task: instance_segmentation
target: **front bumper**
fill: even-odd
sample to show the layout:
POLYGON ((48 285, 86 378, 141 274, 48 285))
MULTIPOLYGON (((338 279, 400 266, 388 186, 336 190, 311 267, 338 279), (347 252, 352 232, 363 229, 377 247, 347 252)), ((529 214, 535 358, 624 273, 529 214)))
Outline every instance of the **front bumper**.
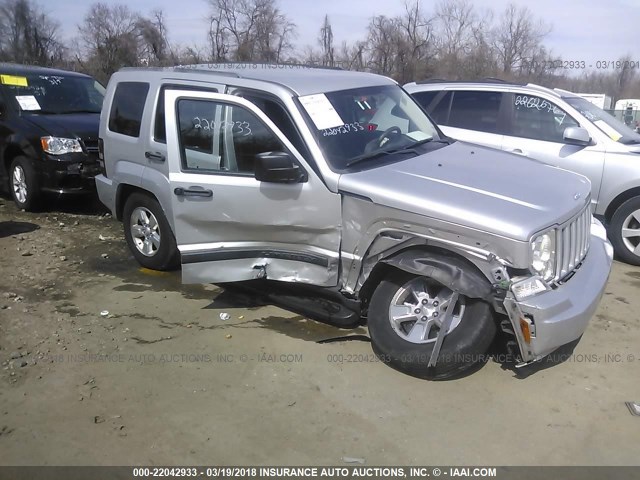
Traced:
POLYGON ((99 173, 99 166, 97 162, 97 158, 83 154, 68 154, 60 158, 52 156, 46 155, 45 160, 37 163, 37 168, 41 189, 44 191, 61 194, 87 193, 95 191, 94 176, 99 173))
POLYGON ((512 292, 508 293, 504 303, 516 336, 522 359, 526 363, 541 359, 558 348, 579 338, 585 331, 589 321, 594 314, 604 292, 611 269, 613 257, 613 248, 606 238, 602 225, 598 222, 591 225, 590 249, 581 265, 570 279, 553 289, 518 302, 512 292), (534 332, 527 342, 527 336, 521 326, 521 321, 524 317, 528 323, 532 323, 534 332))

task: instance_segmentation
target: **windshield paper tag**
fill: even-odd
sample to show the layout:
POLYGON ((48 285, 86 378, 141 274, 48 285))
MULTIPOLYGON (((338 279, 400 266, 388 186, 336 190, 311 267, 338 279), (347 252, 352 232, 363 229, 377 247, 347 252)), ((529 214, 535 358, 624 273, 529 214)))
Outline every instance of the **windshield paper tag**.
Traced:
POLYGON ((298 97, 301 103, 311 118, 318 130, 322 130, 339 126, 344 125, 344 123, 340 116, 336 111, 331 103, 324 94, 315 94, 306 96, 298 97))
POLYGON ((597 126, 614 141, 618 141, 622 136, 622 135, 609 125, 605 122, 602 120, 598 120, 593 123, 597 126))
POLYGON ((21 86, 26 87, 28 86, 28 82, 26 77, 15 76, 9 75, 0 75, 0 83, 7 85, 16 86, 21 86))
POLYGON ((27 111, 40 110, 41 108, 35 96, 31 95, 25 95, 23 96, 17 96, 15 97, 23 111, 27 111))

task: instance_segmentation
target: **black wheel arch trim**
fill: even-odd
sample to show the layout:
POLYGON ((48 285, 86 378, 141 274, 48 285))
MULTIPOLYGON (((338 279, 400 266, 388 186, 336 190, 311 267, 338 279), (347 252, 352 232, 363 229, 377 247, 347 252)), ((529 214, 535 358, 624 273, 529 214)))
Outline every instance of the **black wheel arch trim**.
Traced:
POLYGON ((488 279, 474 266, 457 257, 412 249, 408 249, 381 261, 404 271, 417 275, 430 277, 454 291, 458 292, 468 297, 492 301, 492 286, 488 279))

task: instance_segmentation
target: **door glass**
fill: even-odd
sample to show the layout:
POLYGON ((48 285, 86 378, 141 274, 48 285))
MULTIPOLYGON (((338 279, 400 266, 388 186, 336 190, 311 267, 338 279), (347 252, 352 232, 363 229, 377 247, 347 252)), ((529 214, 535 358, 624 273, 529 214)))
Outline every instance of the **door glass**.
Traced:
POLYGON ((454 127, 491 133, 498 133, 497 125, 501 99, 503 94, 499 92, 483 91, 455 91, 453 95, 453 100, 451 106, 451 110, 448 121, 446 125, 454 127))
POLYGON ((286 148, 273 132, 253 113, 244 107, 206 100, 183 99, 178 102, 179 137, 183 170, 216 173, 231 173, 253 175, 256 154, 273 151, 286 151, 286 148))
POLYGON ((513 94, 514 108, 514 117, 511 135, 538 140, 562 143, 564 130, 568 127, 575 127, 580 125, 563 110, 552 103, 537 96, 513 94))

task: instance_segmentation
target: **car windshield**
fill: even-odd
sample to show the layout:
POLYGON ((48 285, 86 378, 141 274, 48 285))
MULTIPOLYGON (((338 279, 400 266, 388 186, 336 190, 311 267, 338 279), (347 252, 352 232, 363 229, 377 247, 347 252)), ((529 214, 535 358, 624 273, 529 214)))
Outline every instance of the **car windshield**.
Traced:
POLYGON ((105 91, 104 87, 94 79, 85 77, 67 76, 61 74, 51 75, 43 75, 35 74, 21 75, 17 74, 7 75, 2 74, 2 83, 6 93, 10 98, 14 98, 22 111, 31 114, 58 114, 81 113, 100 113, 105 91))
POLYGON ((338 91, 322 94, 299 97, 299 101, 309 117, 318 142, 326 158, 334 169, 341 170, 357 163, 363 163, 382 156, 408 154, 418 154, 411 148, 438 139, 438 131, 423 111, 408 94, 397 85, 387 85, 338 91))
POLYGON ((584 98, 576 97, 563 97, 566 102, 581 113, 585 118, 591 122, 613 140, 623 144, 640 144, 640 135, 636 133, 624 124, 608 113, 599 108, 584 98))

